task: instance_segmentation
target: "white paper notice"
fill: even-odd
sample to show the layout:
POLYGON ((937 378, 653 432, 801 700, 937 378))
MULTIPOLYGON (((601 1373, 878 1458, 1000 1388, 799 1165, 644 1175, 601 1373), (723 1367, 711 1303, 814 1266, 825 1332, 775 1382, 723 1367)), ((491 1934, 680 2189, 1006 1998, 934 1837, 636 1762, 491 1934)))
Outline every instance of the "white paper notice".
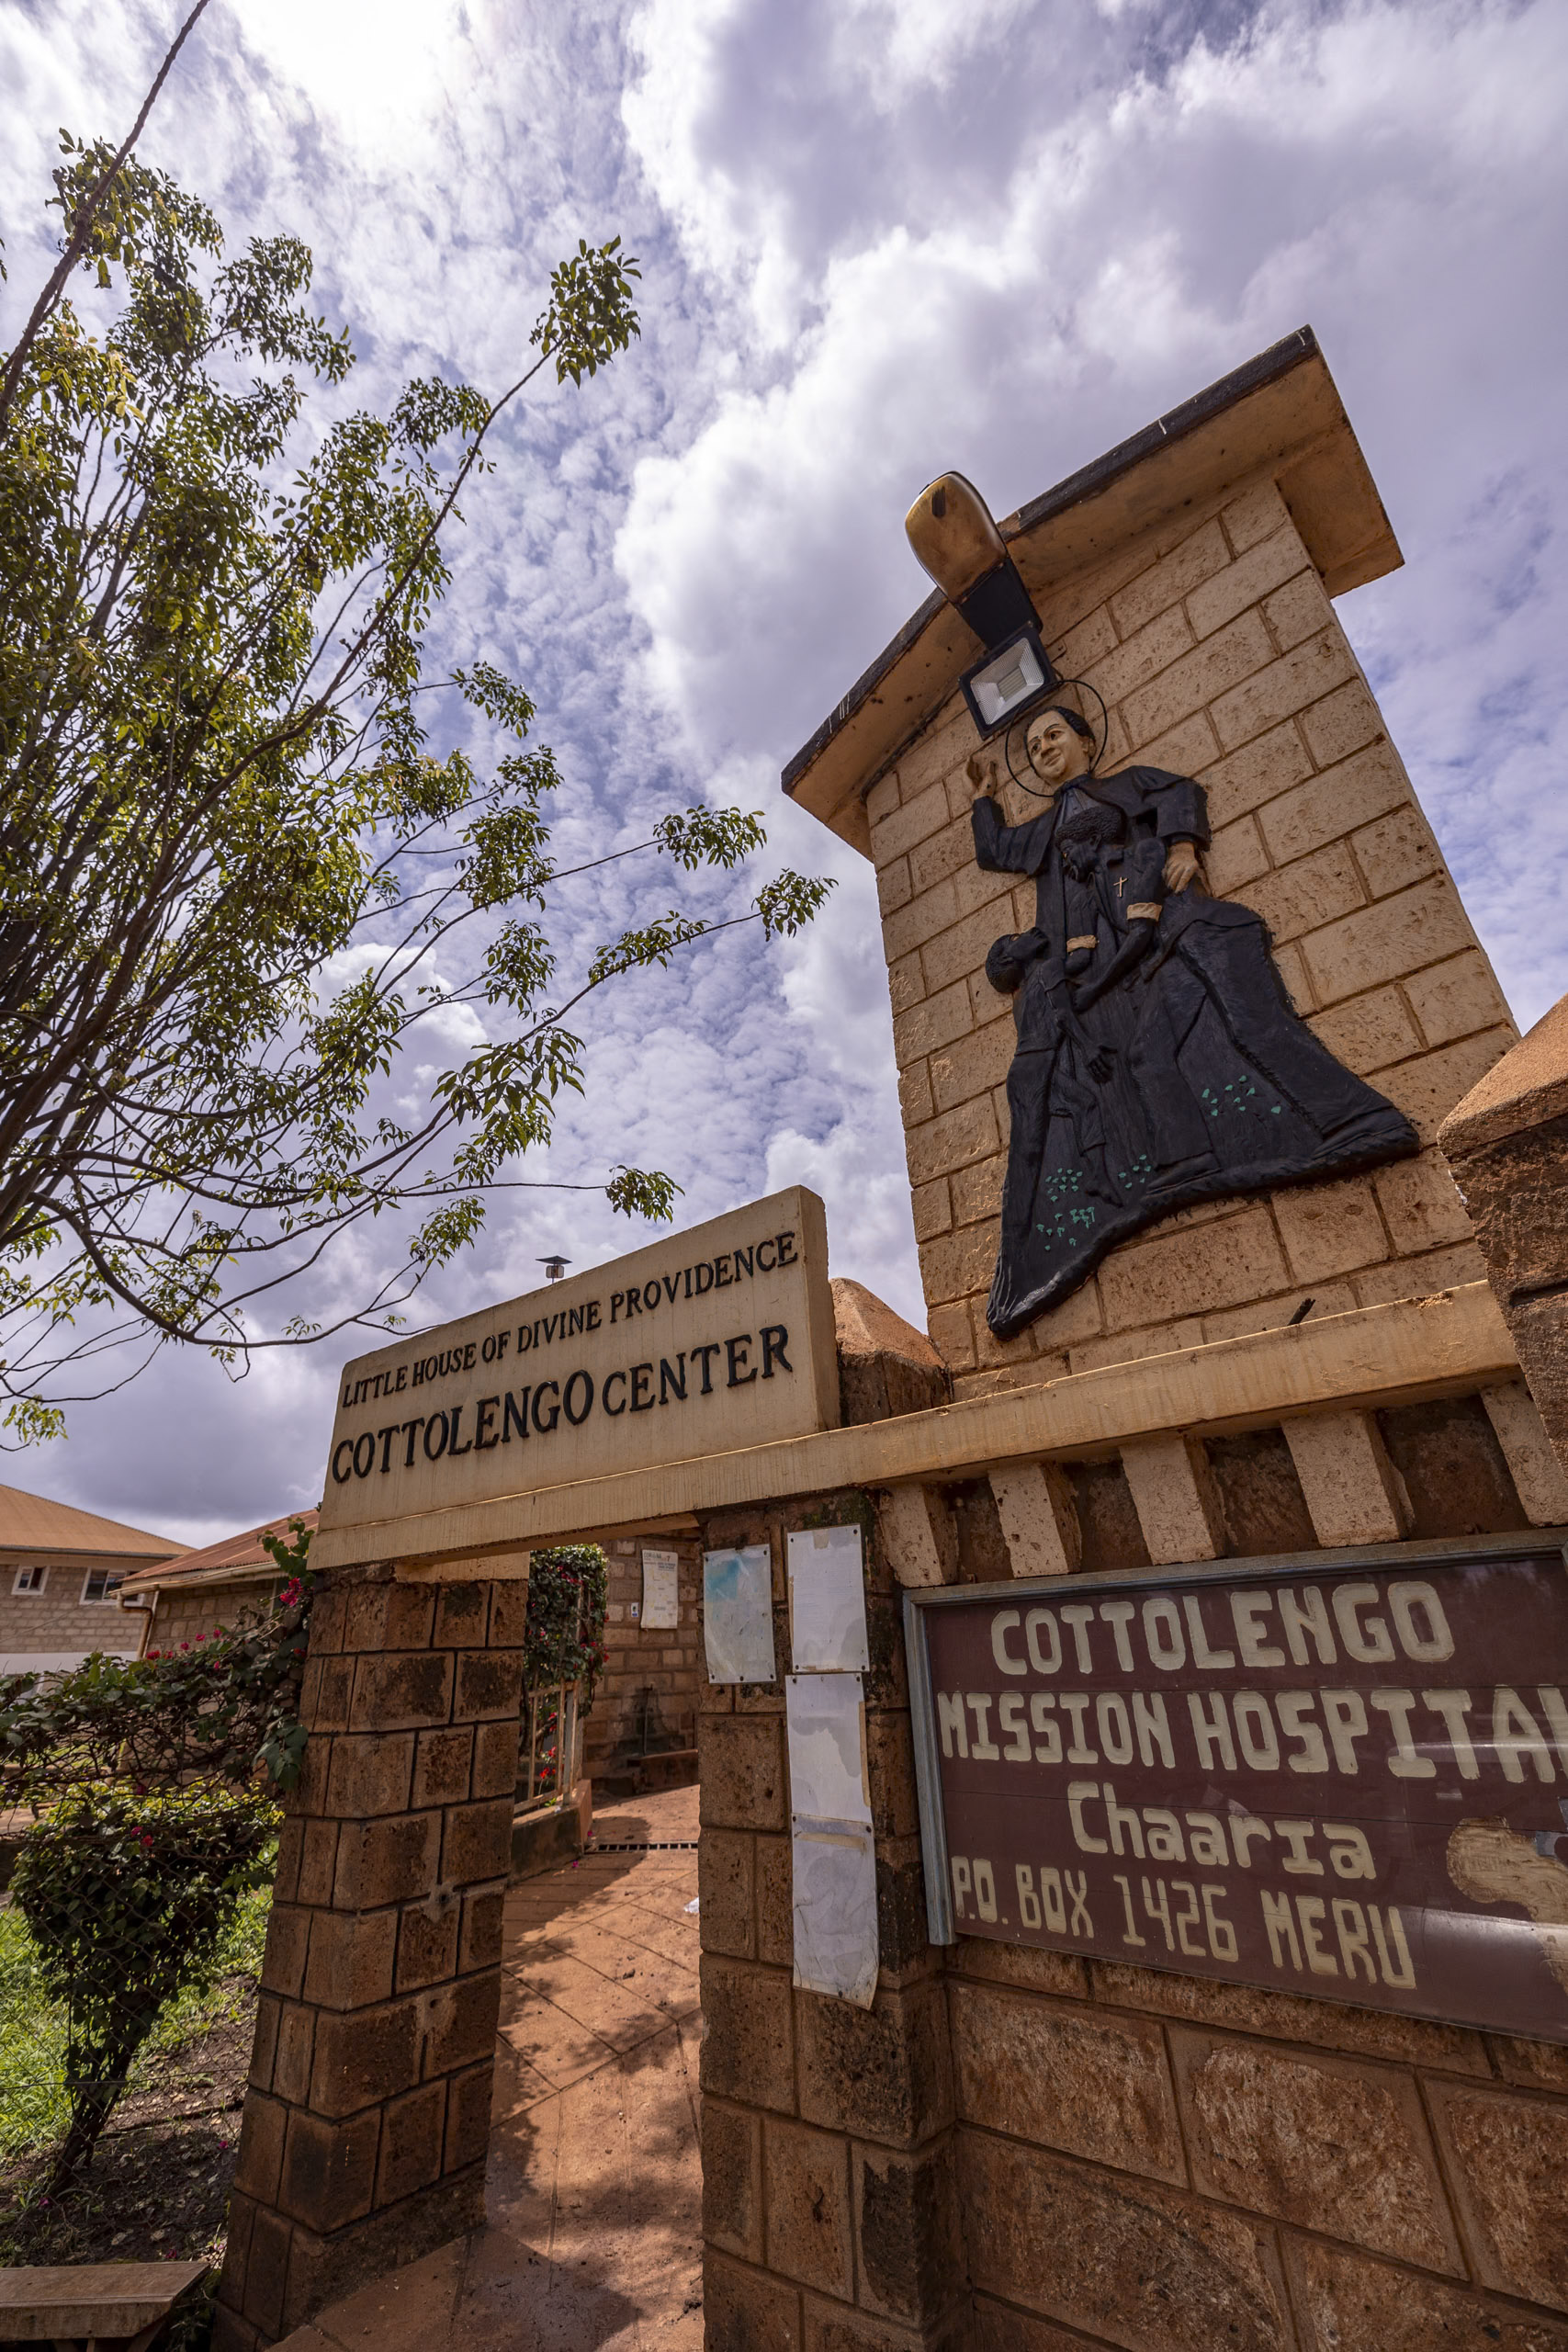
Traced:
POLYGON ((794 1983, 798 1986, 870 2007, 874 1994, 879 1961, 874 1857, 871 1831, 849 1823, 795 1821, 793 1834, 794 1983))
POLYGON ((770 1546, 761 1545, 704 1554, 704 1619, 705 1651, 709 1679, 714 1683, 772 1682, 775 1678, 772 1595, 772 1562, 770 1546))
POLYGON ((644 1548, 641 1555, 643 1579, 641 1623, 646 1629, 669 1630, 679 1627, 679 1604, 678 1587, 679 1557, 677 1552, 644 1548))
POLYGON ((859 1676, 808 1674, 786 1677, 785 1689, 792 1816, 870 1826, 863 1689, 859 1676))
POLYGON ((788 1539, 788 1571, 793 1665, 796 1671, 863 1673, 869 1668, 861 1531, 856 1525, 790 1532, 788 1539))

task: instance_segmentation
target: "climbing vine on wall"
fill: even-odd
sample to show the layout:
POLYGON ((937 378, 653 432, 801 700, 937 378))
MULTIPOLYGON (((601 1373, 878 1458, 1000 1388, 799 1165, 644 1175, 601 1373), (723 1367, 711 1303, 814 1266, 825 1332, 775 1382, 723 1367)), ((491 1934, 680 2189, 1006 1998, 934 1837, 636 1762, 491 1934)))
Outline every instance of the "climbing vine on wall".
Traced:
POLYGON ((0 1676, 0 1807, 46 1803, 85 1782, 124 1778, 135 1791, 174 1787, 197 1777, 238 1785, 261 1773, 276 1791, 287 1790, 298 1777, 306 1737, 297 1716, 310 1619, 309 1531, 294 1521, 290 1544, 272 1535, 262 1539, 288 1579, 271 1608, 243 1612, 234 1625, 129 1662, 98 1653, 69 1674, 0 1676))
POLYGON ((603 1637, 607 1604, 608 1562, 598 1545, 564 1545, 532 1553, 525 1643, 525 1678, 529 1686, 580 1682, 583 1685, 582 1713, 588 1712, 606 1656, 603 1637))

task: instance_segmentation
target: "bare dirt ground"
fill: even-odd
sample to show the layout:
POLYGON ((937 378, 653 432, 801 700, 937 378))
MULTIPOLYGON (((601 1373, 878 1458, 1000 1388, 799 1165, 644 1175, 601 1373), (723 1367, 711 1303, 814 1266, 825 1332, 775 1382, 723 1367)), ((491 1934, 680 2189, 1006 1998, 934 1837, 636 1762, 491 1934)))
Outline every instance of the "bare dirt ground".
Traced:
POLYGON ((196 2259, 220 2262, 254 2028, 255 1983, 247 1977, 226 1986, 240 2014, 155 2060, 148 2086, 118 2105, 80 2182, 64 2199, 49 2199, 43 2192, 52 2156, 38 2152, 0 2171, 0 2263, 57 2265, 110 2260, 196 2259))

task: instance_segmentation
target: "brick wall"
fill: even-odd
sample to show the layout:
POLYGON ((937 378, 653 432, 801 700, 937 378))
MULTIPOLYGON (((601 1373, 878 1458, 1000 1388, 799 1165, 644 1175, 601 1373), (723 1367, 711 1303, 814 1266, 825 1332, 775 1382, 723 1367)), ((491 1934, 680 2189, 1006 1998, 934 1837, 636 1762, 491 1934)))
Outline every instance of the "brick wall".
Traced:
MULTIPOLYGON (((983 1312, 994 1265, 1008 1126, 1005 1077, 1015 1037, 1010 1007, 984 978, 984 954, 997 933, 1033 922, 1032 885, 976 868, 964 766, 976 738, 957 695, 866 797, 883 916, 908 1156, 931 1336, 952 1364, 959 1394, 1032 1382, 1282 1322, 1310 1290, 1323 1314, 1416 1295, 1482 1276, 1464 1212, 1434 1141, 1438 1123, 1514 1040, 1509 1014, 1364 679, 1277 488, 1263 480, 1040 599, 1043 629, 1060 671, 1092 681, 1111 708, 1107 772, 1134 760, 1191 774, 1206 785, 1213 838, 1207 885, 1265 916, 1292 998, 1328 1046, 1406 1112, 1426 1145, 1419 1157, 1365 1176, 1184 1210, 1117 1250, 1089 1283, 1017 1340, 998 1342, 983 1312)), ((1038 809, 1010 785, 1005 796, 1010 822, 1038 809)))
POLYGON ((609 1566, 605 1632, 606 1665, 584 1725, 584 1756, 590 1769, 637 1746, 640 1741, 642 1692, 650 1688, 654 1691, 655 1730, 672 1745, 693 1745, 699 1687, 704 1681, 701 1620, 701 1548, 695 1539, 657 1534, 612 1540, 605 1547, 609 1566), (679 1625, 673 1630, 647 1630, 630 1612, 643 1599, 641 1552, 645 1546, 677 1552, 679 1559, 679 1625))
POLYGON ((163 1590, 147 1644, 151 1649, 170 1649, 233 1624, 245 1613, 265 1613, 284 1583, 281 1576, 182 1591, 177 1587, 163 1590))
POLYGON ((1563 1213, 1568 1182, 1568 1001, 1565 997, 1450 1117, 1443 1131, 1442 1145, 1473 1217, 1494 1291, 1506 1317, 1531 1391, 1561 1464, 1568 1470, 1568 1221, 1563 1213))
POLYGON ((1056 2352, 1055 2320, 1072 2326, 1071 2343, 1205 2352, 1223 2343, 1262 2352, 1430 2352, 1438 2346, 1568 2352, 1568 2245, 1561 2157, 1568 2125, 1568 2052, 1545 2045, 1103 1962, 962 1940, 947 1967, 958 2189, 976 2315, 974 2352, 1056 2352))
MULTIPOLYGON (((17 1566, 33 1564, 26 1555, 17 1555, 0 1563, 0 1653, 87 1654, 96 1647, 134 1654, 141 1639, 141 1618, 121 1613, 115 1600, 85 1604, 81 1598, 89 1570, 118 1567, 115 1562, 88 1555, 68 1559, 46 1559, 47 1579, 42 1594, 16 1595, 13 1589, 17 1566)), ((125 1562, 122 1572, 147 1565, 144 1561, 125 1562)))
POLYGON ((287 1804, 215 2330, 215 2352, 255 2352, 301 2324, 326 2302, 458 2235, 480 2220, 499 2004, 502 1908, 510 1850, 526 1585, 400 1586, 386 1568, 337 1578, 314 1602, 300 1713, 310 1735, 300 1784, 287 1804))

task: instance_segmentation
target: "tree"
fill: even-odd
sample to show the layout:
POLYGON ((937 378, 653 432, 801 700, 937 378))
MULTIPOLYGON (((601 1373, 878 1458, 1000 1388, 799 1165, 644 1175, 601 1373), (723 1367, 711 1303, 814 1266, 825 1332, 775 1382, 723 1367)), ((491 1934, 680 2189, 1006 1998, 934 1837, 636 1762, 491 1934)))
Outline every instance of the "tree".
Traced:
MULTIPOLYGON (((57 1430, 70 1381, 129 1339, 202 1342, 231 1359, 365 1320, 386 1328, 416 1285, 477 1236, 490 1193, 550 1136, 557 1096, 583 1087, 584 1040, 570 1023, 585 997, 724 925, 671 908, 606 944, 564 991, 548 926, 550 799, 564 785, 523 687, 482 659, 432 677, 425 639, 450 578, 444 547, 500 417, 546 368, 581 387, 637 337, 636 265, 615 239, 579 248, 554 270, 528 368, 498 400, 446 380, 411 381, 389 414, 342 413, 310 441, 307 390, 344 384, 353 352, 308 305, 312 256, 294 237, 257 239, 231 256, 209 208, 130 152, 62 137, 54 200, 62 215, 62 258, 0 376, 0 1328, 5 1428, 21 1441, 57 1430), (330 1327, 286 1307, 330 1244, 366 1221, 412 1208, 418 1219, 405 1256, 330 1327), (457 1004, 478 1012, 484 1041, 438 1075, 417 1116, 394 1116, 386 1080, 414 1033, 457 1004), (65 293, 73 269, 121 299, 118 315, 95 334, 65 293), (480 763, 425 698, 442 686, 501 751, 480 763)), ((661 817, 640 847, 686 869, 733 867, 765 841, 756 814, 697 807, 661 817)), ((758 891, 746 916, 772 938, 810 920, 830 886, 787 872, 758 891)), ((619 1165, 603 1184, 617 1210, 668 1219, 677 1188, 669 1175, 619 1165)))

